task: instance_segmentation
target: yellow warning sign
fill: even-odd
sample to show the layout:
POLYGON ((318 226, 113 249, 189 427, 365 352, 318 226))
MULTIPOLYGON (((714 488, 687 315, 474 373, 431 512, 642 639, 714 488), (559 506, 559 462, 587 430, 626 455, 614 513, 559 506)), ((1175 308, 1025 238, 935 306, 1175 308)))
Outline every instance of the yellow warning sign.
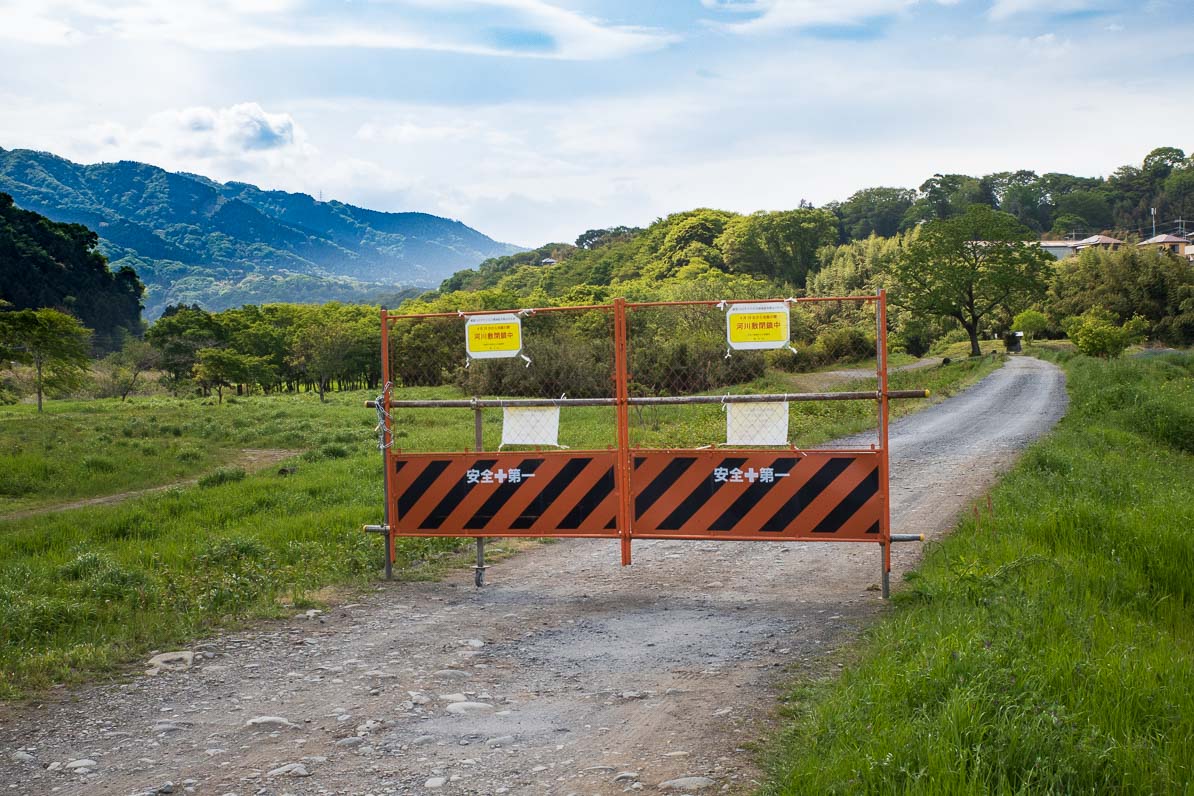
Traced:
POLYGON ((522 349, 521 324, 519 316, 512 314, 505 314, 470 316, 466 324, 466 348, 469 356, 477 359, 512 357, 517 356, 522 349))
POLYGON ((789 345, 790 335, 789 307, 783 301, 732 305, 727 312, 727 338, 730 347, 736 349, 762 349, 781 348, 789 345))

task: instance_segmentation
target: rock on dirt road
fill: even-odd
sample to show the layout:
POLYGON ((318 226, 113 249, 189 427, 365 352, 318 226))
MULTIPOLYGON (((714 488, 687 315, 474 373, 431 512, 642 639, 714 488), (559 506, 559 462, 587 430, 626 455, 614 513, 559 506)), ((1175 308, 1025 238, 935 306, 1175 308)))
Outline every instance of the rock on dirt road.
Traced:
MULTIPOLYGON (((465 571, 438 583, 386 584, 360 602, 196 644, 190 667, 79 690, 42 705, 0 708, 0 794, 383 794, 480 794, 735 793, 749 791, 758 774, 749 744, 766 736, 777 696, 790 670, 834 671, 827 653, 879 613, 879 550, 872 545, 636 542, 634 566, 620 568, 615 542, 576 540, 532 549, 491 569, 489 586, 477 591, 465 571)), ((935 534, 948 530, 957 512, 986 489, 1026 443, 1047 430, 1065 411, 1062 372, 1036 359, 1016 358, 972 389, 892 426, 894 530, 935 534)), ((916 560, 918 545, 897 546, 895 578, 916 560)))

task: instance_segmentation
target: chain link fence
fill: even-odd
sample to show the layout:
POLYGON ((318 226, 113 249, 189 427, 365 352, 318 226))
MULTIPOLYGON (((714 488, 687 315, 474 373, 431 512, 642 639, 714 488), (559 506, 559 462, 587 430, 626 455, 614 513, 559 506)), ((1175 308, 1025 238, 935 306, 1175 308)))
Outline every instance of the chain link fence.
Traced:
POLYGON ((507 356, 480 358, 468 355, 468 316, 390 316, 389 347, 394 448, 410 452, 552 448, 606 449, 616 445, 615 380, 613 314, 610 307, 513 311, 501 316, 516 318, 521 346, 507 356), (431 402, 450 403, 432 408, 431 402))
POLYGON ((789 432, 790 419, 806 409, 801 404, 763 398, 794 392, 786 375, 809 369, 805 348, 816 336, 812 312, 793 303, 790 307, 789 346, 762 350, 731 349, 727 341, 727 304, 631 305, 628 313, 630 421, 631 445, 644 448, 759 447, 790 446, 798 443, 789 432), (684 403, 665 403, 668 398, 694 398, 684 403))

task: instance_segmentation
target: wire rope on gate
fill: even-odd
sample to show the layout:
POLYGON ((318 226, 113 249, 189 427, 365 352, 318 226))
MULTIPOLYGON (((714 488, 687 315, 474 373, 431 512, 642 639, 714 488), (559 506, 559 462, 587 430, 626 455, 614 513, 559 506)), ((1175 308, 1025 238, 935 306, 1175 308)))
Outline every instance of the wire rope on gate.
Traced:
POLYGON ((890 391, 887 379, 886 298, 878 295, 745 301, 644 302, 512 310, 394 315, 382 309, 384 390, 375 402, 385 471, 386 522, 369 528, 386 534, 388 566, 397 536, 470 536, 478 538, 478 586, 483 572, 481 540, 490 535, 618 538, 624 564, 628 564, 633 538, 873 542, 882 546, 883 596, 887 596, 891 544, 887 407, 890 399, 926 397, 923 390, 890 391), (876 389, 841 392, 778 391, 774 373, 799 352, 790 341, 793 307, 827 301, 873 303, 875 311, 876 389), (790 405, 824 401, 875 401, 877 443, 860 450, 801 450, 788 430, 790 405), (422 414, 433 409, 460 419, 442 424, 422 414), (500 445, 493 444, 497 414, 502 413, 500 445))

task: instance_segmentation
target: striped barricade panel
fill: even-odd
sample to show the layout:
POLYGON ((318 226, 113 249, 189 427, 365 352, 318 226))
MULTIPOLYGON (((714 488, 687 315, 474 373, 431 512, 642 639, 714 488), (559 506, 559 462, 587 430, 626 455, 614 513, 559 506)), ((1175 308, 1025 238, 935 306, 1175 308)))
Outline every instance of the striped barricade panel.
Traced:
POLYGON ((704 451, 638 452, 634 458, 631 482, 634 521, 632 530, 636 538, 683 538, 761 540, 879 541, 882 506, 878 453, 873 451, 773 451, 720 449, 704 451))
POLYGON ((397 534, 425 536, 589 536, 616 537, 615 454, 611 451, 589 452, 561 452, 440 454, 395 455, 391 497, 391 523, 397 534))

